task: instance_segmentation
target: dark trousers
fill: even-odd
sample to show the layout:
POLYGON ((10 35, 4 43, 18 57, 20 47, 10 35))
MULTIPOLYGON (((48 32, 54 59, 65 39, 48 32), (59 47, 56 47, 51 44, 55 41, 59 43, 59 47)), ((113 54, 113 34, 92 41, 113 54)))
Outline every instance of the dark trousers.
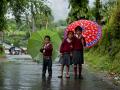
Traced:
POLYGON ((44 76, 46 73, 47 68, 48 69, 48 73, 51 77, 52 75, 52 59, 50 58, 43 58, 43 68, 42 72, 44 76))

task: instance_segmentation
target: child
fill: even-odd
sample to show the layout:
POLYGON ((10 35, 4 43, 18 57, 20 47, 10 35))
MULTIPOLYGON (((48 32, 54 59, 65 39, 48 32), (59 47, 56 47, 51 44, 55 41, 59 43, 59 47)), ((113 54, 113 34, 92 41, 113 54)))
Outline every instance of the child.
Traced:
POLYGON ((63 76, 64 65, 65 67, 66 65, 66 78, 70 78, 69 73, 69 66, 71 63, 71 59, 70 61, 71 57, 72 49, 73 49, 72 40, 74 33, 72 31, 68 31, 67 36, 67 38, 63 40, 63 41, 60 48, 61 58, 60 62, 61 64, 61 75, 57 77, 59 78, 62 78, 63 76))
POLYGON ((51 43, 50 42, 50 36, 45 36, 44 41, 44 45, 40 50, 41 53, 43 53, 43 64, 42 77, 45 77, 46 71, 48 67, 49 78, 50 77, 52 77, 52 55, 53 47, 51 43))
POLYGON ((82 64, 84 64, 83 51, 83 47, 86 46, 85 38, 82 36, 82 31, 83 29, 79 26, 75 28, 75 33, 73 41, 73 56, 74 70, 74 74, 76 79, 77 77, 77 68, 78 70, 79 79, 82 79, 82 74, 81 76, 82 68, 82 64))

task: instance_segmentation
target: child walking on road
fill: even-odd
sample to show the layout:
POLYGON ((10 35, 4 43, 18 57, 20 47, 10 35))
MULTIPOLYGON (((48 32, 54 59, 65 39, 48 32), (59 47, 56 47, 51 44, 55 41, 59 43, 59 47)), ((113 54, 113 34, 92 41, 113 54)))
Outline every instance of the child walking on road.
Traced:
POLYGON ((48 71, 49 77, 52 77, 52 55, 53 47, 50 41, 50 36, 45 36, 44 41, 44 45, 40 50, 41 53, 43 53, 43 66, 42 73, 42 77, 45 77, 47 68, 48 68, 48 71))
POLYGON ((84 60, 83 53, 84 46, 86 46, 85 38, 82 36, 82 31, 83 29, 79 26, 75 28, 75 33, 73 41, 73 57, 74 71, 74 75, 76 79, 78 74, 78 78, 81 79, 83 78, 81 74, 82 70, 82 64, 84 64, 84 60))
POLYGON ((60 57, 61 69, 61 75, 57 77, 59 78, 62 78, 63 76, 64 65, 65 67, 66 65, 66 78, 70 78, 69 71, 69 67, 71 63, 71 57, 73 46, 72 40, 74 33, 71 31, 70 30, 67 34, 67 38, 63 40, 63 41, 60 48, 61 58, 60 57))

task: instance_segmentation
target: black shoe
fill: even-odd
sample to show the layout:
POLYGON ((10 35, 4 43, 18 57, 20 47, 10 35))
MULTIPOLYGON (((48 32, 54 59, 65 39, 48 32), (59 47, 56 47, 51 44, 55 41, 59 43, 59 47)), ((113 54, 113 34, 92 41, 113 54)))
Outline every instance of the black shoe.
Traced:
POLYGON ((75 74, 74 79, 77 79, 77 75, 76 76, 75 74))
POLYGON ((46 77, 45 74, 42 74, 42 78, 46 77))
POLYGON ((66 75, 66 78, 69 79, 71 77, 68 75, 66 75))
POLYGON ((67 79, 71 78, 69 77, 71 76, 66 76, 67 79))
POLYGON ((52 77, 52 75, 47 76, 50 77, 52 77))
POLYGON ((58 78, 62 78, 62 76, 58 76, 58 78))
POLYGON ((81 75, 79 75, 79 79, 83 79, 83 76, 81 75))

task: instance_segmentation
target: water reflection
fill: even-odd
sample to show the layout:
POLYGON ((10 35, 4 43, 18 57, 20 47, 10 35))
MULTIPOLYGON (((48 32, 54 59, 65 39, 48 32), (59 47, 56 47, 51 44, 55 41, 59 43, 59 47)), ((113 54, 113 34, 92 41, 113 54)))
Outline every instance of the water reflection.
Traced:
POLYGON ((0 86, 3 86, 4 84, 4 78, 3 80, 4 77, 3 71, 4 73, 4 71, 2 63, 0 63, 0 86))
POLYGON ((43 78, 42 76, 41 88, 43 90, 52 90, 51 85, 51 79, 53 78, 49 77, 45 77, 43 78))
POLYGON ((72 77, 70 79, 66 79, 65 77, 62 79, 57 78, 57 77, 59 74, 58 68, 57 66, 53 66, 53 76, 52 78, 48 77, 42 78, 42 66, 37 64, 26 64, 4 63, 6 64, 0 63, 0 90, 91 90, 117 90, 112 87, 99 79, 93 75, 87 72, 84 75, 84 79, 82 80, 77 79, 77 80, 72 77))

